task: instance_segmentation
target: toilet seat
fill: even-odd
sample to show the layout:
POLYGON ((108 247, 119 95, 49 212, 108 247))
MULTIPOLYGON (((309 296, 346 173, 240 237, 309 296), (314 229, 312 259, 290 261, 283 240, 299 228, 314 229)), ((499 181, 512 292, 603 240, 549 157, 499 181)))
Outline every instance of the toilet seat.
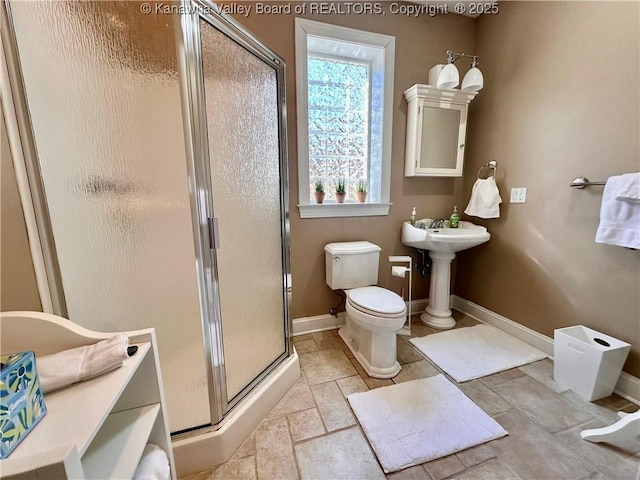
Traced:
POLYGON ((403 299, 393 292, 379 287, 363 287, 347 291, 346 312, 355 322, 361 324, 365 328, 374 331, 395 331, 401 328, 405 321, 407 309, 403 299))
POLYGON ((367 315, 383 318, 393 318, 404 317, 406 314, 406 305, 403 299, 395 293, 389 290, 375 286, 370 286, 366 287, 356 288, 347 292, 347 298, 348 302, 354 309, 367 315))

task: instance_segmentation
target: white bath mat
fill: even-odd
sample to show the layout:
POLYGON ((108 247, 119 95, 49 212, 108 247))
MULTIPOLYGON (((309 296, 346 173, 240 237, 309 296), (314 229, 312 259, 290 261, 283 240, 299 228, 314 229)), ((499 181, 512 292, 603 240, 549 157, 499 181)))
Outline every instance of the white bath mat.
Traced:
POLYGON ((433 377, 411 381, 360 393, 349 395, 348 400, 386 474, 445 456, 507 435, 505 430, 440 373, 433 377))
POLYGON ((461 328, 417 338, 413 338, 409 341, 414 345, 425 355, 458 382, 464 382, 527 364, 547 357, 544 353, 510 336, 491 326, 482 324, 471 327, 461 328))

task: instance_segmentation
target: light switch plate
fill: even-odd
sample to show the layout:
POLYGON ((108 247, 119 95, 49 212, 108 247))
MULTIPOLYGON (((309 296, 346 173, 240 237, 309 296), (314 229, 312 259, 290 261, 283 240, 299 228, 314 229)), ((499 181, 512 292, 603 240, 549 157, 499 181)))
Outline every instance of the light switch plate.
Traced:
POLYGON ((526 203, 526 199, 527 189, 526 187, 519 187, 515 188, 511 189, 510 203, 526 203))

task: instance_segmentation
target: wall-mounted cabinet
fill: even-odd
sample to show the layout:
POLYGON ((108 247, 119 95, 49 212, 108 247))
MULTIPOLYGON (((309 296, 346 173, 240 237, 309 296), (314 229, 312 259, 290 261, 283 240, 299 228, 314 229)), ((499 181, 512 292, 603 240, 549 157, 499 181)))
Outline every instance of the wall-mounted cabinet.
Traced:
POLYGON ((455 90, 441 90, 431 86, 416 84, 403 93, 408 103, 405 160, 405 176, 436 176, 451 177, 462 176, 467 120, 468 105, 478 93, 455 90))

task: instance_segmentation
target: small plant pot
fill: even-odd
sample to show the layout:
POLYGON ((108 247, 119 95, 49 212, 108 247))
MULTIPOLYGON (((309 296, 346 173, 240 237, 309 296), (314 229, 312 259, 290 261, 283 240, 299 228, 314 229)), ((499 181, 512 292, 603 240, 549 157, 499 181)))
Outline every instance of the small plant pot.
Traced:
POLYGON ((357 198, 360 203, 364 203, 366 199, 367 195, 367 192, 356 192, 356 194, 357 198))
POLYGON ((317 204, 322 204, 324 200, 325 196, 325 192, 314 192, 315 199, 317 204))
POLYGON ((346 193, 336 193, 336 198, 338 203, 344 203, 344 201, 346 197, 346 193))

